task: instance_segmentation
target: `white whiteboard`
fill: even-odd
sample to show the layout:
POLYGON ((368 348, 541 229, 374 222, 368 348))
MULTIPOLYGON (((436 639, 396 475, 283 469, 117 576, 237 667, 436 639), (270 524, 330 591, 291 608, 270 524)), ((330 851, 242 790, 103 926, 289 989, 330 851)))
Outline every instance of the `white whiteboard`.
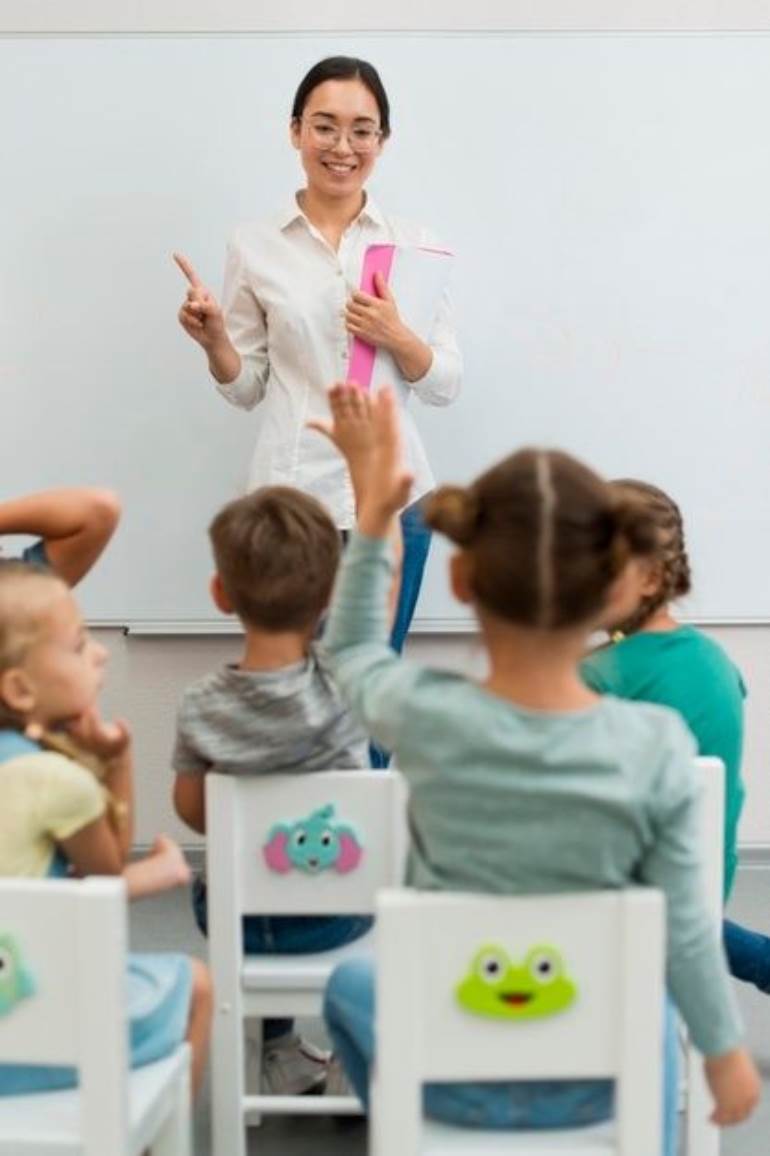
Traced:
MULTIPOLYGON (((3 399, 2 490, 12 494, 52 484, 93 482, 117 487, 127 510, 118 537, 82 592, 88 616, 98 622, 205 628, 218 621, 208 601, 206 524, 217 507, 242 486, 259 414, 230 409, 209 385, 202 356, 175 324, 181 283, 167 256, 172 248, 187 250, 215 288, 220 283, 225 239, 235 225, 280 205, 301 180, 286 128, 294 86, 320 56, 343 51, 374 60, 392 98, 394 129, 372 191, 388 211, 428 223, 458 253, 454 297, 466 365, 464 395, 450 410, 415 409, 438 478, 463 480, 522 443, 543 442, 575 451, 609 474, 635 474, 670 488, 685 510, 697 584, 692 614, 715 621, 770 619, 770 313, 770 153, 765 122, 770 96, 770 38, 763 35, 548 35, 391 36, 122 37, 0 40, 0 121, 4 146, 0 232, 0 385, 3 399)), ((445 589, 442 550, 435 548, 418 613, 418 628, 455 629, 467 618, 445 589)))

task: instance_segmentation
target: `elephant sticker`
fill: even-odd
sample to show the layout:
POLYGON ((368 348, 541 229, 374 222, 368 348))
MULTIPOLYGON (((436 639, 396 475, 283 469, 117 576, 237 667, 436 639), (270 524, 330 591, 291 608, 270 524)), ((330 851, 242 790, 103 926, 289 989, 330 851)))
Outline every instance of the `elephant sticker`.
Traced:
POLYGON ((336 821, 334 805, 328 804, 310 814, 307 818, 275 824, 271 829, 262 850, 265 862, 270 870, 284 874, 296 869, 312 876, 331 869, 341 874, 349 873, 357 867, 363 855, 363 847, 359 836, 350 825, 336 821))

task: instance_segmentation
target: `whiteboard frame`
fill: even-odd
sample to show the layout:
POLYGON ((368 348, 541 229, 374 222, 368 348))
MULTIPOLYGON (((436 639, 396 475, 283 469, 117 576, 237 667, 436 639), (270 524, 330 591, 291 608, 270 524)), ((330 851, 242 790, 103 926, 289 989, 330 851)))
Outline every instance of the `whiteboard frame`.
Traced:
MULTIPOLYGON (((134 638, 168 636, 238 636, 244 634, 243 629, 237 621, 227 618, 220 621, 199 622, 188 620, 118 622, 114 621, 92 621, 88 623, 91 629, 119 629, 127 636, 134 638)), ((409 631, 409 635, 475 635, 479 633, 478 623, 472 618, 425 618, 414 618, 409 631)), ((721 616, 696 618, 684 615, 677 618, 682 624, 708 628, 717 627, 752 627, 770 625, 770 619, 721 616)))
MULTIPOLYGON (((387 8, 370 0, 362 0, 353 9, 347 0, 286 0, 279 6, 255 5, 252 0, 137 0, 128 6, 123 0, 0 0, 0 37, 58 37, 92 35, 249 35, 364 33, 482 34, 517 33, 760 34, 770 32, 770 3, 766 0, 613 0, 479 0, 469 9, 466 0, 393 0, 387 8)), ((135 637, 172 635, 227 636, 242 633, 239 624, 228 619, 205 622, 184 620, 154 621, 92 620, 89 625, 97 629, 119 629, 135 637)), ((412 623, 411 634, 474 634, 477 629, 474 619, 420 618, 412 623)), ((699 626, 757 626, 770 624, 770 617, 723 616, 681 619, 699 626)))
POLYGON ((770 32, 770 6, 766 0, 537 0, 478 0, 471 6, 464 0, 394 0, 387 6, 367 0, 351 5, 349 0, 284 0, 280 5, 243 0, 113 0, 0 0, 0 35, 164 34, 291 33, 316 34, 326 32, 659 32, 770 32))

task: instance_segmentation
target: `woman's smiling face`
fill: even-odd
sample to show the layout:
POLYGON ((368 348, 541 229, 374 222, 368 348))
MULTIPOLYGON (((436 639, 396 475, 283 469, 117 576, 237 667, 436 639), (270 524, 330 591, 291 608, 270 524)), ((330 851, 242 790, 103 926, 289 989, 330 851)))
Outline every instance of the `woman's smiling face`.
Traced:
POLYGON ((309 95, 300 118, 291 123, 291 137, 294 147, 298 149, 310 189, 325 197, 349 197, 362 189, 382 149, 379 109, 374 95, 359 79, 328 80, 315 87, 309 95))

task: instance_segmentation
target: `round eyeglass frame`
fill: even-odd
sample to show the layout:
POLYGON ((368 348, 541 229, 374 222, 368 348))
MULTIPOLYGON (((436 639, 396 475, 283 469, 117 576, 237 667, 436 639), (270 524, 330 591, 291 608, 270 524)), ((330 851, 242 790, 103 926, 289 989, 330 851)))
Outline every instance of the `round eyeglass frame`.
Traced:
POLYGON ((307 126, 314 147, 325 150, 336 148, 344 135, 352 151, 361 154, 367 154, 374 151, 383 138, 382 129, 371 129, 371 143, 367 143, 361 148, 361 142, 356 143, 353 138, 356 126, 350 126, 346 128, 329 124, 320 125, 301 116, 298 121, 307 126), (330 133, 329 138, 319 142, 317 134, 319 130, 324 133, 330 133))

